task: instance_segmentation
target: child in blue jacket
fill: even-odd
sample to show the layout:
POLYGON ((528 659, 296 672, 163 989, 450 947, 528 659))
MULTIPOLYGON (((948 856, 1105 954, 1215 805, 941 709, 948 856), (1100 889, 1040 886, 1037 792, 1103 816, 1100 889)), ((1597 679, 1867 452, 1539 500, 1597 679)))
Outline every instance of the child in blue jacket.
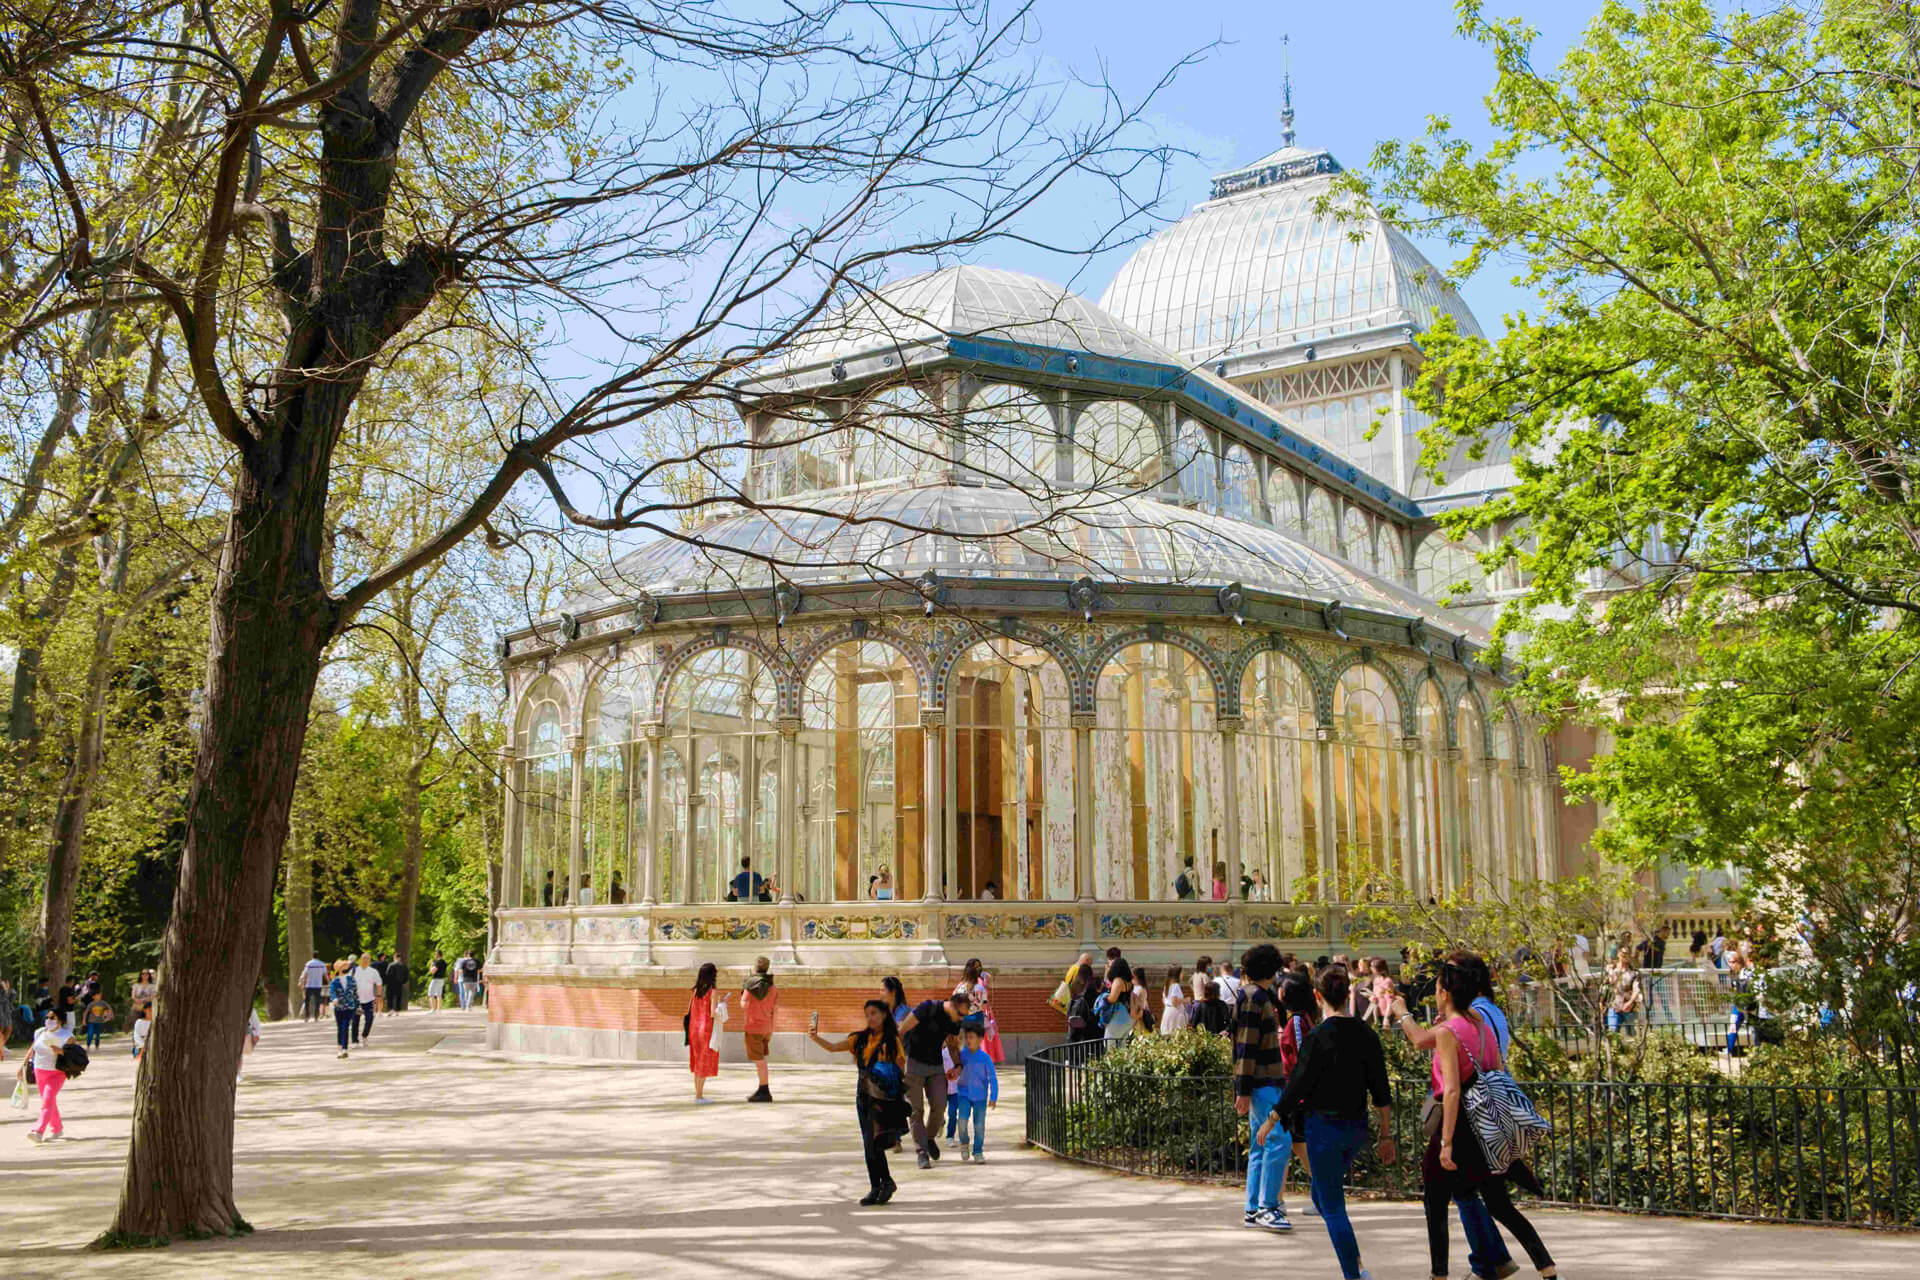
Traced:
POLYGON ((991 1057, 984 1049, 984 1026, 969 1021, 963 1028, 964 1044, 961 1052, 960 1075, 955 1090, 954 1108, 958 1115, 958 1140, 962 1162, 982 1163, 987 1110, 997 1107, 998 1091, 997 1071, 991 1057), (971 1132, 971 1148, 969 1152, 969 1132, 971 1132))

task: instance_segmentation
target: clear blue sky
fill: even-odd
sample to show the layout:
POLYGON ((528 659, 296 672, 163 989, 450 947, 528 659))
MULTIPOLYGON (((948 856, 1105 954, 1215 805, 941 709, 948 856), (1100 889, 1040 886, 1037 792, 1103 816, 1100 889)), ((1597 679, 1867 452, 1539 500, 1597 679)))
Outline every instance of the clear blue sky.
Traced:
MULTIPOLYGON (((1259 157, 1280 146, 1281 35, 1289 34, 1298 144, 1329 149, 1348 168, 1363 166, 1377 141, 1419 135, 1432 115, 1448 116, 1461 134, 1478 141, 1488 137, 1484 99, 1493 77, 1490 60, 1479 46, 1457 37, 1451 0, 1362 0, 1343 4, 1228 0, 1038 0, 1039 54, 1083 75, 1105 74, 1129 96, 1145 91, 1178 54, 1217 42, 1199 66, 1188 69, 1160 96, 1151 122, 1164 140, 1197 153, 1176 175, 1171 215, 1205 198, 1210 174, 1259 157)), ((1519 16, 1538 31, 1537 63, 1553 66, 1599 8, 1599 0, 1487 0, 1488 16, 1519 16)), ((1527 304, 1527 297, 1508 283, 1509 270, 1489 268, 1468 284, 1466 298, 1489 332, 1499 332, 1501 315, 1527 304)), ((1002 244, 994 249, 991 264, 1060 279, 1076 265, 1002 244)), ((1075 282, 1080 291, 1096 298, 1127 254, 1119 251, 1087 265, 1075 282)), ((1426 245, 1438 265, 1450 266, 1445 246, 1426 245)))

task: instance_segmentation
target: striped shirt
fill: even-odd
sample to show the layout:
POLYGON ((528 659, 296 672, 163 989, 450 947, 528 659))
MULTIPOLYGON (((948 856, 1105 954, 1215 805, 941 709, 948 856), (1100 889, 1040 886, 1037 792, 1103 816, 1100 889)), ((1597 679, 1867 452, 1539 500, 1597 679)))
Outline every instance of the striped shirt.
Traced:
POLYGON ((1233 1039, 1233 1072, 1236 1097, 1250 1097, 1257 1088, 1283 1086, 1280 1046, 1280 1020, 1278 1006, 1271 990, 1249 983, 1244 986, 1235 1017, 1233 1039))

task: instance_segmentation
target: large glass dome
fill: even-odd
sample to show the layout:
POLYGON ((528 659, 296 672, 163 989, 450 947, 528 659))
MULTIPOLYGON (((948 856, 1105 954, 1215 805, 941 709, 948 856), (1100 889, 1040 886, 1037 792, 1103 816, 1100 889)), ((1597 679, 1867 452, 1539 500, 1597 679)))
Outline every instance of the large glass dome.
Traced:
POLYGON ((1315 211, 1317 203, 1327 196, 1339 167, 1326 152, 1289 147, 1215 181, 1216 196, 1143 245, 1118 273, 1102 299, 1102 307, 1118 319, 1193 361, 1207 361, 1354 332, 1408 325, 1424 330, 1443 314, 1451 315, 1463 331, 1478 335, 1481 329, 1457 292, 1443 286, 1440 274, 1407 238, 1369 209, 1344 218, 1315 211))
POLYGON ((664 537, 619 559, 595 585, 566 604, 567 611, 584 615, 643 593, 662 596, 765 589, 778 579, 805 585, 860 580, 905 585, 929 570, 949 579, 1074 579, 1084 574, 1116 582, 1219 586, 1229 582, 1311 601, 1327 600, 1428 622, 1479 641, 1485 634, 1464 619, 1403 587, 1278 530, 1162 502, 1145 495, 1089 491, 1082 499, 1048 502, 1016 489, 929 483, 815 496, 803 510, 762 509, 723 519, 702 529, 697 542, 664 537))

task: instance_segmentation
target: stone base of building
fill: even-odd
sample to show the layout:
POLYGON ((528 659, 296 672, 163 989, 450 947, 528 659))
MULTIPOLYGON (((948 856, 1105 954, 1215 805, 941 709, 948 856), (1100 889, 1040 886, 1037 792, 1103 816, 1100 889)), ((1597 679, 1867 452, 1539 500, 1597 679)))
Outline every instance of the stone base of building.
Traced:
MULTIPOLYGON (((490 1022, 487 1032, 487 1047, 508 1054, 686 1065, 689 1053, 680 1031, 627 1031, 602 1028, 490 1022)), ((845 1054, 828 1054, 801 1032, 776 1031, 770 1038, 768 1061, 779 1064, 818 1065, 847 1065, 845 1054)), ((1029 1054, 1065 1040, 1064 1029, 1042 1034, 1002 1034, 1006 1064, 1018 1064, 1029 1054)), ((723 1067, 748 1068, 749 1064, 742 1035, 731 1031, 725 1036, 720 1056, 723 1067)), ((823 1034, 835 1040, 851 1028, 827 1026, 823 1017, 823 1034)))

